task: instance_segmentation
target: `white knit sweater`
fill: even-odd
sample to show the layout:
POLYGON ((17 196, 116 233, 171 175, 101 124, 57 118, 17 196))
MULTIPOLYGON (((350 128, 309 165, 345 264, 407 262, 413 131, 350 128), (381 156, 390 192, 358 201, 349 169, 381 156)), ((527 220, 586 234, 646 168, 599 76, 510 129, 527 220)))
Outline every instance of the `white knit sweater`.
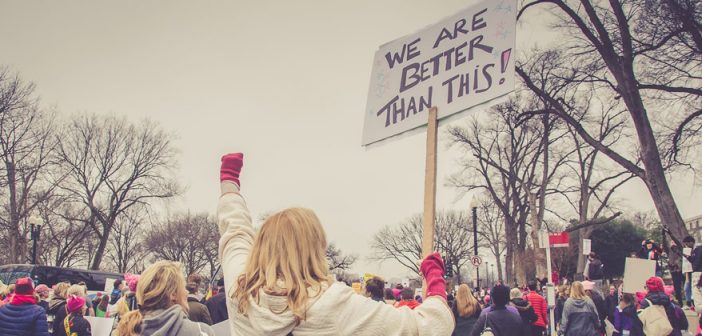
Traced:
POLYGON ((291 332, 296 336, 374 335, 433 336, 451 335, 454 328, 454 319, 451 311, 443 299, 435 296, 425 299, 423 304, 413 310, 403 307, 398 309, 386 304, 378 302, 357 294, 345 284, 337 282, 328 287, 311 305, 308 311, 306 320, 296 326, 292 313, 288 309, 281 313, 274 313, 270 310, 280 311, 279 307, 285 307, 287 297, 268 295, 262 292, 257 303, 252 300, 246 317, 238 312, 238 303, 231 299, 237 276, 243 271, 255 237, 250 215, 244 200, 233 183, 223 182, 217 213, 220 233, 219 250, 227 293, 227 307, 233 335, 255 336, 259 335, 284 336, 291 332))

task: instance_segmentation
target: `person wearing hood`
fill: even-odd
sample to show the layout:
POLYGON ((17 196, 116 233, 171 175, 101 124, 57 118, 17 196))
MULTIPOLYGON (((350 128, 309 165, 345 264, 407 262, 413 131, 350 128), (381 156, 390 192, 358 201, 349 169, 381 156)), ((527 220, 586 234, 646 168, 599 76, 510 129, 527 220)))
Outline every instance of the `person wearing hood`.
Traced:
POLYGON ((180 264, 172 261, 159 261, 147 268, 142 274, 136 289, 136 299, 140 308, 129 312, 120 319, 117 329, 113 332, 112 336, 135 336, 139 335, 160 336, 190 336, 194 335, 211 336, 215 335, 211 327, 205 324, 189 321, 186 312, 188 308, 186 286, 185 281, 180 264))
POLYGON ((52 325, 52 336, 66 336, 65 330, 63 326, 63 321, 67 315, 66 307, 66 299, 68 290, 71 285, 66 282, 62 282, 55 285, 52 298, 49 302, 48 311, 49 315, 53 316, 52 325))
POLYGON ((638 317, 636 309, 635 300, 633 294, 623 294, 618 306, 615 309, 613 315, 613 325, 615 330, 613 336, 622 336, 627 331, 629 336, 645 336, 643 332, 642 324, 638 317))
POLYGON ((576 281, 572 283, 570 291, 570 296, 566 301, 563 310, 561 324, 558 333, 559 335, 574 336, 599 336, 600 324, 600 319, 598 316, 597 310, 591 298, 587 296, 581 282, 576 281))
POLYGON ((519 314, 511 311, 507 308, 517 309, 509 305, 510 289, 502 285, 496 285, 491 291, 492 305, 487 309, 483 310, 479 318, 476 322, 470 336, 479 336, 489 327, 495 336, 528 336, 530 335, 524 327, 522 320, 519 314))
POLYGON ((673 332, 669 336, 681 336, 681 330, 685 330, 688 326, 688 322, 682 310, 677 310, 675 306, 672 303, 669 295, 665 293, 665 290, 663 280, 659 277, 650 277, 646 282, 646 287, 648 291, 645 297, 645 299, 640 302, 640 309, 643 310, 649 307, 651 304, 661 306, 665 309, 668 320, 673 328, 673 332))
POLYGON ((456 299, 452 308, 454 314, 456 325, 454 330, 451 336, 469 336, 481 313, 481 307, 479 302, 473 295, 471 290, 467 284, 460 284, 456 293, 456 299))
POLYGON ((321 224, 313 210, 302 208, 289 208, 269 216, 256 232, 240 189, 239 177, 243 163, 243 153, 227 154, 222 158, 220 173, 221 190, 217 213, 220 234, 219 247, 226 291, 233 294, 227 299, 230 327, 240 335, 255 336, 259 335, 284 336, 292 332, 296 336, 319 335, 426 335, 450 335, 454 328, 454 319, 446 301, 445 266, 439 253, 428 254, 418 268, 426 281, 425 302, 413 310, 406 307, 396 308, 355 293, 353 289, 335 280, 329 271, 326 258, 327 239, 321 224))
POLYGON ((421 305, 414 297, 414 291, 410 288, 404 288, 401 292, 400 296, 401 300, 396 302, 393 306, 396 308, 405 307, 409 307, 407 308, 414 309, 421 305))
POLYGON ((9 303, 0 307, 0 335, 7 336, 48 336, 48 326, 46 313, 44 309, 38 306, 34 293, 34 286, 31 278, 21 278, 16 280, 15 287, 15 292, 9 303))
POLYGON ((518 311, 524 325, 524 328, 528 335, 532 335, 532 324, 538 320, 537 314, 532 306, 529 301, 523 299, 523 294, 519 288, 513 288, 510 292, 510 299, 511 303, 518 311))
POLYGON ((67 336, 92 336, 91 327, 90 323, 85 319, 84 315, 87 309, 86 298, 84 297, 69 294, 66 305, 66 309, 68 314, 63 321, 63 326, 67 336))
POLYGON ((200 287, 197 283, 188 283, 186 287, 188 291, 187 301, 188 309, 188 316, 191 321, 204 323, 208 325, 212 325, 212 319, 209 312, 207 308, 204 304, 200 303, 200 299, 197 294, 200 287))

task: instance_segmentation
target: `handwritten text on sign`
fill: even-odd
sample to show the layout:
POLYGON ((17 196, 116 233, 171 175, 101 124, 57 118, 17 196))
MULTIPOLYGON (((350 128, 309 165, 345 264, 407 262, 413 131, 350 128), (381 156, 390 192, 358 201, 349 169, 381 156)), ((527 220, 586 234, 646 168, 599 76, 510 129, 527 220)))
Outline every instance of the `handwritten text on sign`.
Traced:
POLYGON ((403 37, 381 46, 375 55, 367 104, 363 136, 364 146, 427 124, 427 112, 430 107, 437 105, 440 119, 507 94, 514 90, 514 74, 513 53, 515 41, 516 4, 514 0, 482 0, 472 6, 417 33, 403 37))

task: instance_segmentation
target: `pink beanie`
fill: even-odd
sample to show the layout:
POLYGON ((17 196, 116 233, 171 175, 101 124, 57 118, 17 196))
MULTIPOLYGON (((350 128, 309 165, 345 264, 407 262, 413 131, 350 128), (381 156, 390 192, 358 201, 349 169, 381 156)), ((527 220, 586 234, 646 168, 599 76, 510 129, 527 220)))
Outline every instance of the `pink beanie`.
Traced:
POLYGON ((85 305, 86 304, 86 300, 82 297, 73 295, 69 295, 71 296, 67 299, 66 307, 69 313, 77 312, 81 310, 85 305))
POLYGON ((136 292, 136 289, 140 276, 135 274, 125 274, 124 277, 130 291, 132 292, 136 292))

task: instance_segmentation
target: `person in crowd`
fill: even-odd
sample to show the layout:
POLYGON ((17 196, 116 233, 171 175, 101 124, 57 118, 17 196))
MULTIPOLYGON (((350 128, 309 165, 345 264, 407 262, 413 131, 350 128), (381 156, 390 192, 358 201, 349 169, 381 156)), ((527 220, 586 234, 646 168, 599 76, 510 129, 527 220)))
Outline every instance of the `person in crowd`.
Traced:
POLYGON ((483 307, 488 307, 492 304, 491 300, 491 296, 488 294, 486 294, 483 298, 483 303, 482 301, 483 307))
POLYGON ((513 288, 510 292, 510 299, 511 303, 518 311, 523 323, 526 334, 531 335, 533 334, 533 325, 538 319, 537 315, 535 311, 530 302, 524 299, 522 291, 518 288, 513 288))
POLYGON ((187 298, 188 312, 188 316, 191 321, 204 323, 208 325, 212 325, 212 320, 210 316, 209 312, 206 306, 200 302, 196 294, 199 288, 199 285, 195 283, 189 283, 186 287, 188 293, 187 298))
MULTIPOLYGON (((687 272, 683 274, 685 297, 685 301, 679 300, 680 306, 684 303, 689 307, 694 307, 693 298, 693 293, 702 301, 702 290, 700 290, 700 277, 702 270, 702 246, 696 248, 695 246, 696 240, 691 236, 684 237, 681 243, 671 232, 667 226, 664 226, 664 233, 667 233, 673 241, 676 246, 680 246, 691 249, 692 253, 689 255, 684 255, 681 248, 680 251, 680 255, 691 263, 692 268, 692 272, 687 272)), ((671 268, 671 275, 675 283, 677 275, 672 274, 673 269, 677 270, 677 268, 671 268)), ((680 268, 682 268, 682 261, 680 264, 680 268)), ((677 288, 676 290, 676 298, 677 296, 677 288)))
POLYGON ((618 292, 616 286, 610 285, 608 294, 605 298, 605 306, 607 318, 612 324, 614 321, 614 313, 616 308, 620 301, 618 292))
POLYGON ((643 332, 641 321, 639 320, 636 309, 635 299, 632 294, 623 294, 621 299, 613 314, 613 325, 615 330, 613 336, 623 336, 627 331, 629 336, 645 336, 643 332))
POLYGON ((659 260, 661 255, 663 251, 662 248, 653 240, 649 239, 642 241, 642 247, 637 254, 637 257, 641 259, 647 259, 656 261, 656 276, 662 276, 662 271, 659 260))
POLYGON ((447 303, 449 307, 454 307, 455 303, 455 295, 454 297, 453 293, 447 293, 447 303))
POLYGON ((670 273, 673 281, 674 291, 674 297, 681 306, 684 303, 683 298, 683 292, 684 276, 682 270, 682 247, 674 242, 670 244, 668 252, 668 264, 670 273))
POLYGON ((424 276, 426 287, 424 303, 414 309, 402 308, 397 309, 356 294, 352 288, 335 281, 329 272, 325 253, 327 246, 324 230, 318 218, 312 210, 301 208, 289 208, 269 216, 256 232, 252 225, 251 217, 240 192, 239 176, 243 163, 243 154, 224 155, 221 162, 220 177, 222 192, 219 199, 217 215, 220 234, 219 247, 226 288, 234 292, 228 308, 232 329, 243 335, 285 335, 291 332, 296 336, 315 335, 448 335, 454 330, 454 318, 446 303, 445 266, 439 253, 431 253, 420 263, 420 273, 424 276))
POLYGON ((587 280, 595 282, 598 287, 602 285, 602 283, 604 276, 603 269, 603 265, 599 257, 596 252, 591 252, 588 257, 586 268, 586 274, 585 278, 587 280))
POLYGON ((113 285, 113 289, 110 295, 110 303, 111 305, 115 305, 119 299, 120 299, 122 294, 122 290, 124 287, 123 281, 120 279, 118 279, 114 281, 113 285))
POLYGON ((49 302, 49 309, 48 311, 49 315, 53 316, 52 325, 52 336, 66 336, 65 330, 63 325, 63 321, 67 315, 66 306, 67 290, 72 286, 66 282, 61 282, 56 284, 53 292, 53 296, 49 302))
POLYGON ((479 319, 476 322, 470 336, 479 336, 489 327, 495 336, 530 336, 525 329, 521 318, 515 307, 509 306, 510 289, 502 285, 497 285, 490 291, 490 296, 492 301, 492 305, 481 312, 479 319), (513 311, 508 310, 512 307, 513 311))
POLYGON ((14 296, 16 284, 12 284, 8 285, 5 293, 3 303, 5 304, 9 303, 12 299, 13 295, 14 296))
POLYGON ((187 317, 186 312, 188 308, 186 285, 180 264, 169 261, 158 261, 147 268, 142 274, 136 289, 136 299, 139 305, 139 309, 128 312, 121 319, 113 335, 120 336, 155 335, 182 336, 200 335, 215 336, 212 328, 206 324, 190 321, 187 317))
POLYGON ((572 283, 570 290, 570 296, 566 301, 563 310, 560 329, 557 334, 568 336, 599 336, 600 324, 600 320, 595 305, 590 298, 586 295, 582 282, 576 281, 572 283))
POLYGON ((384 300, 386 304, 393 305, 397 301, 393 293, 393 289, 389 288, 385 288, 387 289, 384 289, 384 300))
POLYGON ((86 311, 85 309, 86 316, 95 316, 95 312, 91 302, 87 298, 87 292, 85 291, 85 287, 82 286, 78 284, 75 284, 70 286, 67 292, 67 297, 70 297, 72 295, 81 297, 85 299, 84 301, 86 305, 86 311))
POLYGON ((95 305, 95 309, 96 317, 109 317, 109 314, 107 313, 109 304, 109 297, 106 295, 102 295, 99 302, 95 305))
POLYGON ((556 327, 560 325, 564 305, 569 296, 569 286, 565 285, 558 286, 558 292, 556 302, 554 309, 554 316, 556 327))
POLYGON ((188 276, 186 280, 188 284, 195 284, 197 287, 196 292, 194 295, 197 297, 198 301, 202 302, 204 298, 204 296, 200 291, 200 290, 203 286, 204 279, 201 275, 196 273, 193 273, 188 276))
POLYGON ((420 306, 420 304, 414 297, 414 292, 415 291, 410 288, 404 288, 401 293, 401 297, 400 301, 395 302, 394 307, 396 308, 403 307, 407 307, 411 309, 415 309, 416 307, 420 306))
MULTIPOLYGON (((684 272, 685 281, 684 283, 685 303, 687 307, 694 307, 692 292, 692 287, 694 267, 693 268, 693 272, 684 272)), ((695 248, 695 240, 692 236, 688 236, 684 237, 682 244, 685 248, 689 248, 693 252, 695 248)), ((688 256, 683 255, 683 258, 687 258, 688 256)))
POLYGON ((367 280, 365 285, 366 295, 375 301, 384 302, 384 294, 383 289, 384 291, 385 284, 384 280, 379 277, 374 277, 367 280))
POLYGON ((88 301, 85 297, 69 294, 66 305, 66 309, 68 314, 63 321, 63 327, 65 330, 67 336, 92 336, 91 325, 84 317, 87 307, 86 301, 88 301))
POLYGON ((481 313, 481 308, 479 302, 473 295, 471 290, 467 284, 461 284, 456 292, 456 296, 454 304, 452 308, 455 320, 455 328, 451 336, 469 336, 481 313))
POLYGON ((582 284, 586 295, 591 299, 595 306, 600 322, 600 327, 599 331, 604 333, 605 329, 605 322, 604 322, 607 318, 607 309, 604 297, 594 282, 590 281, 583 281, 582 284))
POLYGON ((220 278, 217 283, 218 290, 216 295, 211 298, 207 300, 205 304, 208 310, 213 324, 219 323, 228 319, 228 315, 226 301, 226 292, 224 289, 224 282, 223 278, 220 278))
POLYGON ((50 290, 49 287, 43 284, 39 284, 35 289, 35 294, 36 294, 38 298, 37 305, 41 306, 48 314, 49 298, 49 294, 50 290))
POLYGON ((401 299, 400 294, 401 296, 401 293, 404 288, 405 287, 401 284, 397 284, 392 290, 395 301, 400 301, 401 299))
POLYGON ((16 280, 14 294, 8 303, 0 307, 0 335, 7 336, 48 336, 48 327, 47 316, 45 310, 37 305, 36 299, 34 295, 34 285, 31 278, 21 278, 16 280))
POLYGON ((125 315, 130 311, 137 308, 137 305, 135 293, 130 291, 128 286, 124 285, 122 288, 122 293, 116 304, 108 306, 108 310, 107 315, 114 317, 118 321, 125 315))
MULTIPOLYGON (((103 294, 102 292, 97 292, 95 296, 91 302, 96 311, 96 317, 97 315, 97 307, 101 301, 103 294)), ((109 304, 109 299, 108 302, 109 304)))
POLYGON ((661 306, 665 309, 668 320, 673 328, 673 333, 669 334, 672 336, 681 336, 681 330, 687 329, 688 325, 687 319, 682 311, 677 309, 671 302, 670 296, 666 294, 663 281, 660 277, 650 277, 646 282, 646 288, 648 292, 643 300, 639 303, 642 311, 652 305, 656 305, 661 306))
POLYGON ((532 331, 531 335, 538 336, 542 336, 546 331, 546 327, 548 324, 548 305, 543 297, 537 293, 537 283, 531 280, 528 284, 529 293, 526 296, 526 300, 530 303, 534 310, 537 316, 537 320, 532 324, 531 331, 532 331))

